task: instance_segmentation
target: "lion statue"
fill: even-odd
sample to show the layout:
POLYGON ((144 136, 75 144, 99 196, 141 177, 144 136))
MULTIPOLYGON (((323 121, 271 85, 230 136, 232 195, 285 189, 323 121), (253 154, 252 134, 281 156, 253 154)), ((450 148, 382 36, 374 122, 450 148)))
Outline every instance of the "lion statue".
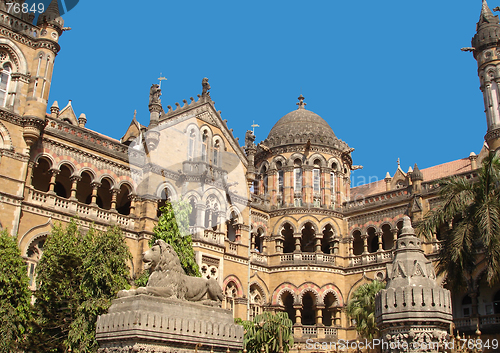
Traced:
POLYGON ((145 264, 145 269, 149 271, 150 275, 146 287, 140 287, 136 289, 127 290, 123 290, 118 293, 118 297, 124 297, 142 294, 146 294, 170 298, 193 301, 200 301, 206 298, 213 301, 221 302, 224 298, 222 290, 220 286, 216 280, 188 276, 183 269, 177 254, 171 245, 162 240, 156 240, 152 247, 143 254, 143 261, 145 264))

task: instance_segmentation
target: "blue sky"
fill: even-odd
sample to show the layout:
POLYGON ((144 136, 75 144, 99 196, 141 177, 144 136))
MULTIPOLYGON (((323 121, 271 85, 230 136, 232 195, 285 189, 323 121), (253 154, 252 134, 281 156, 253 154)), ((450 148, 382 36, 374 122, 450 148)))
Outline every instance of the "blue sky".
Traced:
MULTIPOLYGON (((417 162, 421 169, 480 152, 486 130, 486 121, 475 61, 471 53, 460 52, 460 47, 469 47, 481 9, 481 0, 455 1, 337 1, 174 1, 82 0, 75 8, 64 16, 65 26, 72 27, 60 39, 61 50, 56 60, 48 107, 56 100, 62 109, 71 98, 76 114, 86 113, 89 128, 118 139, 123 135, 137 109, 137 119, 146 126, 149 122, 148 99, 150 85, 162 74, 169 79, 162 84, 162 101, 164 108, 201 93, 201 79, 208 76, 215 105, 243 144, 245 131, 255 122, 261 126, 256 129, 257 141, 264 140, 275 122, 296 107, 297 97, 302 93, 309 109, 323 117, 331 126, 337 136, 356 149, 352 154, 354 163, 365 167, 353 173, 354 185, 369 177, 382 179, 387 171, 394 175, 398 156, 404 171, 417 162)), ((500 5, 500 1, 489 1, 490 8, 500 5)))

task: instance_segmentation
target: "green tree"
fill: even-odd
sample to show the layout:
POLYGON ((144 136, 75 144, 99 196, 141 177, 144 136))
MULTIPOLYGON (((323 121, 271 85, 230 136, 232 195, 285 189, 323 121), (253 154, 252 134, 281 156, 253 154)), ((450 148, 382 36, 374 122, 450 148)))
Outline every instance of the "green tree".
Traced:
POLYGON ((113 299, 118 291, 127 287, 129 274, 127 262, 132 258, 119 228, 115 227, 102 232, 91 228, 85 235, 80 231, 74 219, 65 229, 60 224, 54 228, 44 245, 44 252, 37 268, 37 286, 35 308, 36 317, 35 324, 35 332, 30 343, 30 351, 66 352, 69 347, 74 352, 95 352, 98 347, 95 338, 95 326, 98 315, 106 313, 113 299))
POLYGON ((5 231, 0 231, 0 333, 1 337, 0 344, 0 353, 16 352, 20 351, 29 328, 29 323, 31 319, 31 292, 28 286, 29 282, 26 265, 20 254, 20 251, 14 238, 5 231))
POLYGON ((280 337, 283 352, 287 353, 294 343, 293 339, 292 322, 289 318, 287 312, 279 312, 275 313, 269 312, 265 312, 259 315, 256 315, 252 321, 245 321, 240 319, 236 319, 235 322, 242 325, 245 330, 244 341, 244 345, 249 353, 260 353, 263 346, 266 353, 276 353, 280 351, 280 337))
POLYGON ((189 232, 189 216, 191 212, 191 206, 188 202, 182 201, 168 202, 160 209, 162 213, 154 230, 154 234, 150 242, 151 247, 157 239, 162 239, 173 247, 179 257, 181 264, 187 275, 200 277, 199 268, 195 260, 194 251, 192 245, 192 238, 189 232))
POLYGON ((385 284, 376 280, 365 284, 355 290, 347 306, 347 313, 350 318, 356 320, 356 329, 362 338, 372 339, 378 336, 379 332, 375 320, 375 296, 380 290, 385 288, 385 284))
POLYGON ((478 171, 478 176, 474 179, 467 179, 463 177, 455 177, 439 181, 437 184, 441 201, 438 207, 428 212, 425 218, 417 227, 417 233, 430 238, 431 234, 446 225, 443 237, 443 245, 438 256, 438 274, 448 273, 448 282, 456 289, 465 287, 472 290, 472 274, 477 268, 478 261, 484 259, 487 283, 491 285, 499 280, 500 273, 500 160, 498 156, 491 154, 484 159, 481 167, 478 171), (446 227, 452 221, 452 227, 446 227))

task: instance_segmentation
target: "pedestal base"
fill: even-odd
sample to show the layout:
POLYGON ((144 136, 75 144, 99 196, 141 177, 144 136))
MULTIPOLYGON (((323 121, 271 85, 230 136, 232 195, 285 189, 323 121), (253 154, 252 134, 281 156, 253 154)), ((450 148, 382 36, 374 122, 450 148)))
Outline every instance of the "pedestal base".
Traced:
POLYGON ((96 327, 96 337, 100 347, 98 352, 171 352, 173 348, 178 353, 194 352, 196 347, 199 352, 226 352, 228 348, 232 351, 243 349, 243 327, 234 323, 232 313, 227 310, 191 302, 143 295, 115 299, 108 313, 99 317, 96 327))

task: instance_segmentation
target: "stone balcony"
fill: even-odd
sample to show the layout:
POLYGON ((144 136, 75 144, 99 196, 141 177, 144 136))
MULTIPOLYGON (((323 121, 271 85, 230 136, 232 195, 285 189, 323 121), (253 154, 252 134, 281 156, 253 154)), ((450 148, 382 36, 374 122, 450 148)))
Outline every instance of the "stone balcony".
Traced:
POLYGON ((313 340, 319 339, 336 340, 338 331, 337 327, 320 325, 293 325, 293 331, 294 339, 297 343, 304 342, 308 339, 315 339, 313 340))
POLYGON ((377 251, 377 252, 358 255, 351 256, 349 260, 349 267, 367 265, 371 264, 384 263, 392 261, 393 254, 392 250, 385 250, 381 251, 377 251))
POLYGON ((129 230, 134 230, 135 224, 135 217, 120 214, 114 210, 107 210, 99 208, 97 205, 90 205, 82 203, 74 199, 66 199, 50 193, 36 190, 30 188, 26 200, 27 206, 33 206, 39 208, 47 209, 53 212, 61 213, 73 217, 77 216, 81 219, 106 225, 117 225, 121 228, 129 230))
POLYGON ((477 317, 455 318, 453 321, 456 329, 460 332, 468 333, 473 334, 479 326, 479 328, 482 333, 496 333, 500 332, 500 314, 494 314, 490 315, 484 315, 477 317))

